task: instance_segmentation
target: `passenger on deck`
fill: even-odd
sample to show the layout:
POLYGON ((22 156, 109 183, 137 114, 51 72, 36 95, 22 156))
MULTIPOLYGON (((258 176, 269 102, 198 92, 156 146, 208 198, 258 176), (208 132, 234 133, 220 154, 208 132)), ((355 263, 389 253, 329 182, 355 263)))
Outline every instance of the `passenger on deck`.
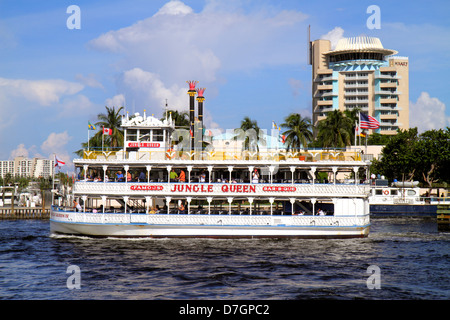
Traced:
POLYGON ((180 174, 178 178, 179 182, 186 182, 186 176, 184 170, 181 169, 180 172, 180 174))
POLYGON ((139 175, 139 182, 145 182, 146 180, 146 176, 144 172, 142 170, 139 175))
POLYGON ((80 204, 75 200, 73 200, 73 205, 74 203, 73 208, 76 210, 74 211, 81 212, 82 212, 82 208, 80 204))
POLYGON ((182 201, 179 207, 179 213, 181 214, 185 214, 185 207, 183 203, 182 201))
POLYGON ((178 178, 178 174, 176 173, 174 169, 172 169, 170 173, 170 180, 171 182, 175 182, 178 178))
POLYGON ((116 181, 121 182, 125 181, 124 180, 124 177, 121 171, 118 171, 116 174, 116 181))
POLYGON ((259 181, 259 174, 257 170, 258 169, 254 169, 252 176, 252 183, 258 183, 259 181))

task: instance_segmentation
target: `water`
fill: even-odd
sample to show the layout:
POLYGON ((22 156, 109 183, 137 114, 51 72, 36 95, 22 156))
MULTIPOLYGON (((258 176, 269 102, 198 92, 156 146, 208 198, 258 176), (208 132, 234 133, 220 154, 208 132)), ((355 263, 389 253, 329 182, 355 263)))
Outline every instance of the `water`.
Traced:
POLYGON ((421 299, 446 300, 450 298, 449 269, 449 255, 450 233, 437 232, 436 220, 405 218, 392 219, 374 218, 370 236, 364 239, 328 240, 266 240, 151 239, 139 240, 95 239, 76 237, 49 237, 49 221, 33 220, 0 221, 0 299, 13 300, 71 300, 100 299, 105 300, 122 299, 184 299, 199 300, 208 299, 246 300, 340 299, 344 300, 361 299, 377 300, 382 299, 421 299), (80 289, 67 289, 67 279, 73 274, 65 272, 71 264, 80 267, 80 289), (367 280, 370 275, 367 270, 373 264, 380 268, 380 289, 368 289, 367 280))

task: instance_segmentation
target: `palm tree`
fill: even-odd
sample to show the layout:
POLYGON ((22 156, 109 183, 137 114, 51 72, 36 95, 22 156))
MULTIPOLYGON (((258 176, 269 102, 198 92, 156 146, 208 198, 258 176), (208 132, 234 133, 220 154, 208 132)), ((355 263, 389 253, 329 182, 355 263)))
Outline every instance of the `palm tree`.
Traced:
POLYGON ((258 143, 265 144, 265 139, 260 136, 260 129, 258 125, 256 120, 251 120, 247 115, 241 122, 240 128, 234 130, 236 135, 232 138, 235 140, 241 139, 244 140, 243 146, 243 150, 252 151, 259 151, 258 143))
POLYGON ((312 127, 311 120, 308 118, 302 118, 301 114, 296 113, 292 113, 284 119, 285 122, 279 126, 289 129, 283 132, 286 137, 287 150, 293 149, 296 150, 300 150, 300 147, 306 148, 308 143, 313 140, 312 127))
MULTIPOLYGON (((121 128, 121 117, 120 113, 123 109, 123 106, 115 110, 115 107, 109 108, 106 106, 107 114, 102 113, 97 116, 99 121, 95 124, 100 128, 104 128, 103 127, 112 129, 112 135, 107 136, 109 141, 112 148, 123 147, 123 131, 119 128, 121 128)), ((100 134, 100 135, 104 134, 100 130, 96 135, 100 134)))
MULTIPOLYGON (((121 118, 120 112, 124 109, 121 107, 117 110, 115 110, 115 107, 110 108, 106 106, 107 114, 101 113, 97 115, 98 122, 94 123, 97 127, 98 132, 89 139, 89 148, 94 149, 98 149, 102 148, 103 138, 107 139, 104 142, 114 148, 123 147, 123 143, 124 133, 121 129, 121 118), (103 137, 103 127, 112 129, 112 135, 110 135, 103 137)), ((82 148, 74 152, 74 153, 83 158, 84 150, 88 148, 88 142, 84 142, 81 144, 82 148)))
POLYGON ((322 143, 322 147, 325 148, 333 147, 334 148, 342 148, 346 146, 351 144, 352 128, 352 121, 347 117, 340 110, 335 110, 328 113, 326 119, 319 121, 318 128, 318 141, 322 143))

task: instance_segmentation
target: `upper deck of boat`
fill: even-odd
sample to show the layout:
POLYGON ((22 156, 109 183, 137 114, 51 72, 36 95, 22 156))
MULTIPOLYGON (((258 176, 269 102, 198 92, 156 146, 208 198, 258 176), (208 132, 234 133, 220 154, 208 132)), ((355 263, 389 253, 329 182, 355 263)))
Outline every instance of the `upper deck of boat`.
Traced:
POLYGON ((209 166, 227 166, 232 165, 241 167, 260 166, 268 166, 272 165, 290 167, 288 166, 303 167, 331 167, 335 166, 340 167, 365 166, 366 162, 363 159, 363 154, 359 149, 347 151, 345 150, 319 150, 312 149, 300 151, 274 150, 255 152, 236 150, 190 151, 134 151, 84 151, 84 157, 81 159, 74 159, 74 164, 79 166, 86 165, 90 166, 105 165, 127 165, 131 166, 154 165, 164 166, 171 165, 178 166, 176 165, 209 166))

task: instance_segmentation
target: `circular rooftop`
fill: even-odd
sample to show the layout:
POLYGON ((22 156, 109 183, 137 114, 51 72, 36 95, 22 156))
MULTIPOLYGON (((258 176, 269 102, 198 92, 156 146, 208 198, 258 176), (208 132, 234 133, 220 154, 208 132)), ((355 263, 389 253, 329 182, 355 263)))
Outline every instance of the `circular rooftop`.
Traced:
POLYGON ((376 53, 381 54, 384 56, 390 55, 397 54, 397 51, 389 49, 385 49, 382 44, 379 38, 363 36, 356 37, 346 38, 340 39, 337 44, 335 49, 324 53, 326 55, 334 55, 346 53, 364 52, 371 53, 376 53))

